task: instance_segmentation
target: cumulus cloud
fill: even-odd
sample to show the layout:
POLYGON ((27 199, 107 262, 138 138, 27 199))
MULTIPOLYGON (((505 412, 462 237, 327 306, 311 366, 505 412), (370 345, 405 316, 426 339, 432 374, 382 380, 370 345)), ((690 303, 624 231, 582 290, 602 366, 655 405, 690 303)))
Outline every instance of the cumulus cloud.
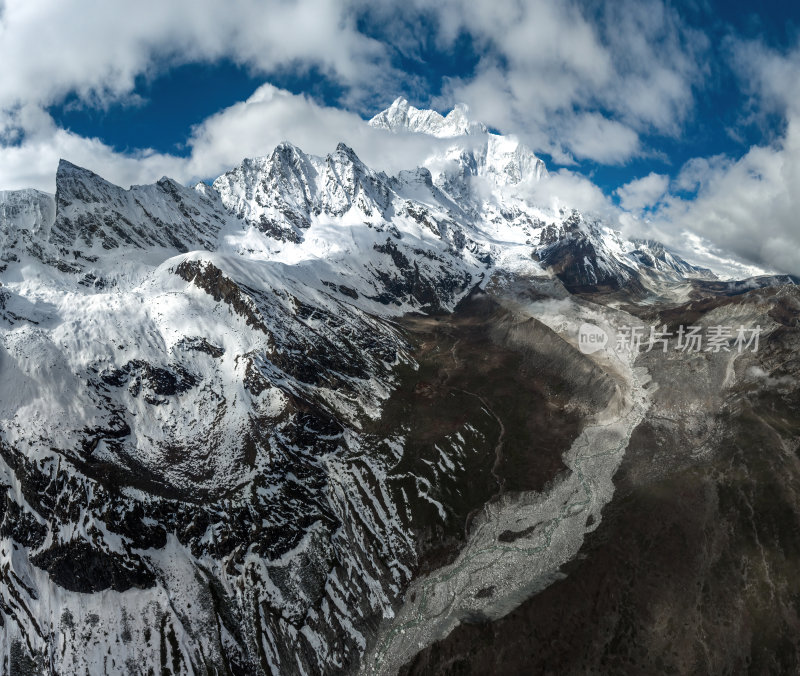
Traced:
POLYGON ((567 132, 571 151, 578 158, 592 159, 598 162, 606 164, 617 164, 622 163, 637 153, 640 144, 638 134, 630 128, 623 124, 614 120, 610 120, 598 114, 588 113, 576 117, 569 123, 567 132))
POLYGON ((726 169, 732 164, 732 160, 723 153, 709 157, 700 157, 692 158, 684 164, 674 182, 674 190, 694 193, 706 186, 709 178, 726 169))
POLYGON ((769 49, 760 43, 748 42, 732 44, 733 61, 737 68, 744 87, 751 95, 751 112, 755 119, 766 113, 779 114, 784 121, 783 132, 767 145, 753 146, 739 159, 718 155, 707 158, 694 158, 684 165, 673 184, 671 193, 652 218, 663 231, 691 232, 708 240, 720 251, 729 252, 759 267, 800 275, 800 228, 797 221, 800 208, 800 98, 796 87, 787 86, 800 78, 800 46, 783 53, 769 49))
POLYGON ((754 147, 738 161, 707 165, 705 173, 697 179, 699 187, 696 198, 689 200, 672 197, 657 216, 672 225, 689 229, 705 237, 718 246, 760 266, 800 275, 800 229, 797 224, 800 211, 800 194, 796 188, 800 183, 800 121, 791 120, 785 139, 778 147, 754 147))
POLYGON ((516 193, 528 199, 533 203, 548 207, 557 212, 561 209, 577 209, 593 218, 600 218, 613 227, 617 226, 620 215, 619 211, 593 182, 581 175, 567 169, 561 169, 556 172, 551 172, 538 181, 521 185, 515 189, 516 193))
POLYGON ((212 61, 225 57, 265 73, 287 64, 315 65, 346 83, 355 84, 381 77, 387 66, 380 62, 386 48, 356 30, 354 17, 337 0, 297 0, 293 2, 252 0, 231 0, 223 3, 206 0, 141 0, 135 3, 110 3, 99 0, 9 0, 0 19, 0 63, 5 64, 0 84, 0 110, 20 105, 49 104, 72 92, 85 102, 102 105, 125 97, 133 91, 137 76, 182 63, 212 61))
POLYGON ((616 190, 621 205, 624 209, 635 212, 655 205, 665 194, 668 188, 670 181, 668 176, 652 172, 646 176, 632 181, 622 186, 616 190))
POLYGON ((451 80, 440 101, 464 100, 480 119, 502 130, 522 133, 529 144, 566 164, 572 158, 615 164, 642 153, 641 135, 650 133, 676 135, 693 107, 693 90, 707 74, 701 63, 710 43, 702 33, 685 26, 676 10, 659 0, 592 3, 497 0, 492 3, 472 3, 465 0, 447 0, 438 4, 437 14, 442 41, 454 40, 465 33, 487 47, 474 75, 451 80))

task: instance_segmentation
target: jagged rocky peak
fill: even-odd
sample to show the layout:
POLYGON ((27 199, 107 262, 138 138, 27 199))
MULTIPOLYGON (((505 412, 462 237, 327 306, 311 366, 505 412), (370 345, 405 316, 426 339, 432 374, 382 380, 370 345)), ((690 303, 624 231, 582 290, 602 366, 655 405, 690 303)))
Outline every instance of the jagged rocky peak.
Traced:
POLYGON ((138 248, 163 247, 183 252, 195 249, 214 249, 218 233, 228 218, 220 202, 214 196, 185 187, 166 177, 151 185, 136 185, 127 190, 113 184, 93 172, 62 159, 59 164, 56 176, 55 218, 48 237, 51 243, 64 247, 115 249, 126 246, 138 248))
POLYGON ((86 206, 94 204, 101 204, 108 206, 123 207, 126 201, 124 195, 127 191, 88 169, 74 164, 64 159, 59 159, 56 175, 56 190, 55 197, 57 213, 57 217, 78 204, 86 206))
POLYGON ((239 166, 221 176, 214 181, 213 186, 219 193, 225 207, 235 215, 277 239, 297 241, 301 238, 300 231, 309 227, 311 210, 315 191, 317 168, 303 152, 291 143, 283 142, 277 146, 269 156, 245 159, 239 166))
POLYGON ((391 200, 388 178, 384 174, 375 172, 365 165, 351 148, 342 143, 324 158, 307 154, 292 144, 285 142, 277 146, 271 155, 261 158, 247 159, 239 166, 220 177, 213 184, 228 210, 277 240, 299 242, 303 237, 303 232, 310 227, 314 217, 321 214, 340 217, 355 207, 366 219, 382 217, 391 200))
POLYGON ((352 148, 342 142, 339 142, 334 153, 328 156, 345 159, 351 164, 363 167, 365 166, 352 148))
POLYGON ((656 271, 680 278, 694 278, 714 280, 718 278, 711 270, 690 264, 673 251, 660 242, 650 239, 633 239, 629 242, 634 248, 629 254, 644 266, 656 271))
POLYGON ((634 278, 633 264, 624 254, 614 233, 595 222, 587 220, 580 212, 574 210, 563 214, 561 220, 547 224, 541 231, 537 254, 541 263, 555 272, 568 289, 575 292, 599 289, 608 290, 619 289, 623 284, 630 283, 634 278))
POLYGON ((636 293, 653 283, 665 282, 670 283, 690 279, 717 279, 710 270, 691 264, 661 243, 653 240, 626 239, 618 232, 596 220, 588 219, 577 210, 561 213, 561 219, 545 225, 540 232, 537 253, 539 260, 558 275, 570 291, 618 290, 624 287, 636 293))
MULTIPOLYGON (((343 143, 339 143, 334 152, 327 155, 325 161, 327 167, 332 167, 345 173, 348 179, 356 180, 360 182, 367 181, 374 183, 379 179, 386 180, 385 174, 378 174, 365 165, 352 148, 343 143)), ((337 175, 329 178, 341 181, 340 177, 337 175)))
POLYGON ((298 182, 302 184, 308 183, 315 170, 305 153, 293 144, 287 141, 282 141, 269 155, 258 157, 244 158, 240 164, 216 179, 214 185, 222 189, 228 184, 239 184, 243 186, 254 186, 259 182, 271 182, 282 187, 298 182))
POLYGON ((325 185, 322 186, 319 210, 330 215, 342 215, 355 206, 365 217, 382 216, 391 201, 391 195, 387 183, 387 177, 382 174, 376 174, 363 163, 352 149, 343 143, 339 143, 334 153, 327 155, 326 163, 325 185))
MULTIPOLYGON (((282 181, 305 188, 313 181, 316 171, 310 158, 300 148, 285 140, 277 146, 269 157, 267 165, 269 178, 278 181, 282 181)), ((258 160, 253 160, 255 167, 259 166, 258 160)))
POLYGON ((469 110, 466 104, 458 104, 445 117, 433 110, 419 109, 411 106, 406 99, 399 97, 385 110, 373 117, 369 122, 371 126, 395 132, 406 131, 423 133, 443 138, 455 137, 470 134, 480 134, 487 133, 487 128, 481 123, 470 120, 468 116, 469 110))

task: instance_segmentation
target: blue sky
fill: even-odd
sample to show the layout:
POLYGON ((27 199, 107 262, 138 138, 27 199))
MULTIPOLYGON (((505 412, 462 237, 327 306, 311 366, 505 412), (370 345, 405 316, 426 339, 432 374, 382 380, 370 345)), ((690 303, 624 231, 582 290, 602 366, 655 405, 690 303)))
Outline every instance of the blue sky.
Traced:
POLYGON ((121 184, 153 181, 165 173, 183 181, 212 178, 247 156, 265 154, 284 137, 312 152, 325 152, 344 139, 376 167, 393 170, 416 159, 414 153, 377 140, 358 126, 402 95, 414 105, 446 112, 457 102, 467 102, 474 118, 503 133, 513 133, 534 149, 573 190, 577 206, 609 213, 622 225, 676 240, 691 232, 738 256, 775 269, 800 269, 800 261, 781 252, 798 243, 792 180, 786 169, 800 159, 794 155, 794 120, 800 121, 800 8, 778 1, 642 0, 455 0, 370 3, 365 0, 258 0, 143 2, 125 8, 96 0, 0 0, 0 59, 6 65, 0 83, 0 188, 37 187, 52 190, 54 169, 59 155, 87 166, 121 184), (769 219, 769 241, 759 242, 752 236, 760 219, 769 219))

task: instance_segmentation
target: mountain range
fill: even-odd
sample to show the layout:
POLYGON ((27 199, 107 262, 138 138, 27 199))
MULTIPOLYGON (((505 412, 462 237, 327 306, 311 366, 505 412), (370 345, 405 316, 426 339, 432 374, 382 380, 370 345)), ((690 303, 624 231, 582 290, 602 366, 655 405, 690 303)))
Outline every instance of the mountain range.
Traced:
MULTIPOLYGON (((767 630, 747 623, 763 617, 760 607, 745 612, 740 647, 657 653, 643 589, 675 595, 657 545, 638 540, 631 557, 641 578, 617 579, 606 532, 660 532, 655 504, 647 503, 640 523, 629 509, 663 481, 700 510, 689 519, 667 518, 662 542, 694 551, 701 531, 717 543, 687 576, 714 602, 669 631, 681 636, 702 629, 713 638, 748 598, 748 585, 787 586, 800 559, 786 538, 798 522, 796 385, 798 292, 790 275, 726 281, 654 241, 628 239, 592 214, 533 202, 529 188, 548 175, 544 163, 517 138, 492 133, 459 106, 445 117, 398 100, 368 123, 388 133, 430 135, 451 144, 418 166, 391 176, 369 168, 343 143, 321 158, 283 142, 269 156, 247 159, 212 182, 186 187, 170 179, 125 189, 63 159, 57 167, 55 196, 33 190, 0 192, 0 653, 4 674, 152 673, 201 674, 466 673, 512 673, 520 655, 537 654, 571 674, 600 663, 603 645, 649 645, 649 653, 611 651, 622 671, 656 657, 681 672, 765 660, 767 630), (582 352, 578 327, 588 322, 607 331, 715 323, 764 329, 760 352, 642 353, 582 352), (571 627, 590 646, 578 657, 558 648, 552 633, 568 625, 554 613, 572 580, 593 591, 603 578, 631 602, 585 613, 597 626, 571 627), (784 500, 756 526, 749 480, 780 477, 784 500), (533 616, 554 620, 522 640, 533 616), (750 451, 762 443, 781 452, 754 460, 750 451), (724 570, 727 592, 712 582, 724 570), (500 622, 514 639, 504 648, 500 622), (692 473, 682 493, 678 473, 692 473), (745 488, 727 488, 735 476, 745 488)), ((779 629, 791 636, 799 606, 786 599, 779 629)), ((682 597, 661 609, 668 624, 679 619, 688 601, 682 597)), ((796 665, 797 651, 784 645, 775 664, 796 665)))

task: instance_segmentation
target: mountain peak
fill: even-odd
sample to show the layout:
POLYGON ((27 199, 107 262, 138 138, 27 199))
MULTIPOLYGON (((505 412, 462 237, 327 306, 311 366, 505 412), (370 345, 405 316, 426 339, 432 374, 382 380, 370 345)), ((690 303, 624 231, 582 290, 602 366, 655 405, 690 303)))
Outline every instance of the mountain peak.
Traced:
POLYGON ((281 158, 295 158, 304 157, 303 151, 291 142, 284 140, 276 146, 271 155, 272 159, 281 158))
POLYGON ((468 115, 469 109, 467 104, 459 103, 445 116, 432 109, 420 109, 410 105, 406 98, 398 97, 389 107, 372 118, 368 123, 373 127, 395 132, 407 131, 426 134, 442 138, 448 138, 472 134, 485 134, 488 130, 484 124, 470 120, 468 115))
POLYGON ((340 142, 333 153, 328 158, 335 158, 336 161, 355 166, 362 167, 362 171, 368 171, 367 167, 364 164, 353 149, 344 143, 340 142))
POLYGON ((138 248, 161 247, 184 251, 200 248, 209 249, 214 247, 218 231, 227 218, 227 214, 218 212, 210 205, 200 203, 201 195, 165 176, 153 185, 136 185, 127 190, 108 181, 89 170, 61 158, 56 176, 55 216, 49 237, 50 242, 60 246, 90 249, 99 247, 108 250, 124 247, 138 248))
POLYGON ((336 152, 341 152, 345 154, 355 156, 355 151, 343 142, 339 142, 336 148, 336 152))
POLYGON ((60 158, 58 164, 57 171, 57 175, 62 174, 76 173, 87 174, 97 176, 93 172, 83 167, 78 166, 63 158, 60 158))
POLYGON ((94 172, 86 168, 77 165, 63 158, 59 160, 56 175, 56 195, 70 192, 80 186, 89 183, 94 183, 111 186, 112 184, 94 172))
POLYGON ((91 202, 99 197, 104 199, 108 191, 117 191, 123 189, 90 169, 80 166, 62 158, 59 161, 56 173, 56 200, 60 198, 71 200, 75 198, 91 202))
POLYGON ((402 110, 407 113, 410 106, 408 100, 401 96, 395 99, 391 105, 388 110, 402 110))
POLYGON ((469 114, 469 106, 464 103, 457 103, 454 107, 448 114, 445 119, 456 125, 470 125, 469 114))

